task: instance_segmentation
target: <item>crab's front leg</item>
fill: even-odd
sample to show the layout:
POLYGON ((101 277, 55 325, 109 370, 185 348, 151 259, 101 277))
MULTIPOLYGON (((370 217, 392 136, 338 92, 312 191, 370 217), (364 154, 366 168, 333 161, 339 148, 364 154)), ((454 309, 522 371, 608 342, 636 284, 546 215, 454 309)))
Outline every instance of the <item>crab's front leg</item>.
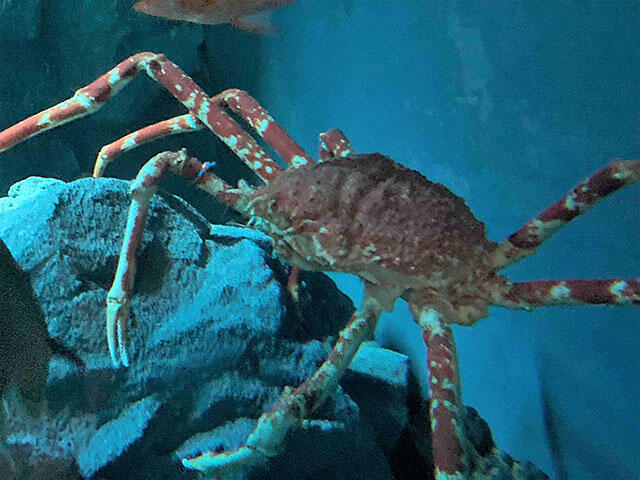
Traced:
POLYGON ((267 182, 283 171, 278 165, 251 136, 245 132, 224 110, 229 109, 241 117, 269 144, 280 154, 286 163, 295 167, 306 165, 312 162, 304 151, 268 113, 246 92, 234 88, 211 97, 175 64, 162 55, 149 52, 141 52, 126 59, 88 85, 76 91, 73 97, 34 115, 0 132, 0 153, 33 136, 98 111, 142 71, 165 88, 189 110, 189 114, 165 121, 127 136, 113 144, 103 151, 95 171, 96 176, 101 175, 105 163, 118 154, 150 140, 175 133, 198 130, 205 126, 217 136, 263 180, 267 182))
POLYGON ((178 152, 163 152, 155 156, 144 165, 133 182, 131 188, 132 200, 129 210, 121 251, 113 284, 107 295, 107 304, 106 321, 108 346, 113 364, 128 366, 129 362, 126 345, 130 302, 136 268, 136 252, 140 244, 145 225, 150 200, 157 190, 159 184, 167 172, 171 172, 190 181, 216 198, 240 212, 243 211, 249 191, 233 188, 218 177, 211 173, 203 173, 203 164, 194 158, 187 155, 184 149, 178 152))
POLYGON ((342 330, 332 352, 313 375, 296 388, 286 387, 278 404, 271 410, 260 417, 255 428, 241 447, 229 452, 204 452, 196 457, 183 459, 182 462, 185 467, 219 475, 223 477, 238 472, 247 472, 254 468, 264 466, 268 459, 278 454, 282 449, 287 434, 293 429, 302 427, 311 422, 305 418, 317 409, 328 398, 336 392, 339 381, 363 342, 373 337, 378 319, 383 309, 378 302, 368 291, 374 287, 366 285, 363 304, 353 315, 346 327, 342 330))
POLYGON ((200 120, 191 113, 188 113, 159 122, 153 124, 128 134, 121 138, 102 147, 94 164, 93 177, 96 178, 102 177, 107 166, 118 156, 134 148, 161 138, 182 133, 191 132, 202 130, 205 126, 200 120))

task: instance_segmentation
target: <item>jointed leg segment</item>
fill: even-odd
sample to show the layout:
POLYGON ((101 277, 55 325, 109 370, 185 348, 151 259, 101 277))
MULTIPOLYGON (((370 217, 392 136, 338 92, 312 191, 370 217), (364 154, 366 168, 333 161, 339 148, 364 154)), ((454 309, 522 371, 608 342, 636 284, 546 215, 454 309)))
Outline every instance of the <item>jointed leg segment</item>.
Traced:
MULTIPOLYGON (((302 149, 273 119, 257 102, 244 91, 232 89, 210 97, 188 76, 175 64, 162 55, 146 52, 142 52, 128 58, 90 84, 78 90, 73 97, 30 117, 0 133, 0 152, 5 150, 35 135, 95 112, 120 91, 141 71, 145 71, 148 76, 162 85, 190 111, 190 115, 164 121, 123 138, 105 152, 108 160, 119 150, 132 148, 136 144, 180 131, 192 131, 200 128, 199 121, 217 136, 263 180, 268 182, 283 170, 234 119, 223 110, 227 107, 240 116, 281 155, 285 162, 295 167, 309 164, 311 160, 302 149)), ((96 173, 101 174, 105 166, 100 165, 96 167, 96 173)))
POLYGON ((139 172, 131 187, 132 200, 129 210, 121 251, 113 284, 107 295, 107 304, 106 323, 108 344, 112 362, 116 367, 121 363, 125 366, 129 365, 126 343, 130 301, 136 268, 136 253, 141 241, 150 201, 167 172, 171 172, 184 178, 210 194, 220 201, 242 212, 246 203, 244 190, 235 189, 218 177, 211 173, 202 173, 202 164, 193 157, 188 157, 185 150, 178 152, 164 152, 157 155, 147 162, 139 172))
POLYGON ((506 294, 501 295, 494 304, 514 309, 525 309, 529 310, 537 307, 552 306, 590 304, 619 305, 640 305, 640 279, 598 279, 588 280, 572 279, 570 280, 543 280, 513 283, 506 294))
POLYGON ((103 176, 105 170, 109 163, 118 156, 141 145, 164 137, 181 133, 193 132, 201 130, 206 127, 200 120, 191 113, 188 113, 153 124, 131 133, 103 147, 100 151, 98 155, 94 166, 93 177, 98 178, 103 176))
POLYGON ((608 165, 600 169, 585 181, 574 188, 564 197, 524 225, 500 244, 495 254, 494 265, 497 270, 505 267, 535 253, 537 248, 570 221, 586 211, 605 197, 623 187, 631 185, 640 180, 640 160, 614 160, 608 165))
POLYGON ((320 134, 320 146, 319 161, 326 161, 338 157, 345 157, 356 152, 354 151, 348 139, 341 130, 336 129, 332 129, 320 134))
POLYGON ((188 468, 219 473, 226 473, 262 465, 281 450, 287 433, 293 428, 305 426, 307 416, 319 407, 325 400, 336 392, 339 381, 363 342, 372 338, 377 322, 382 310, 379 304, 365 292, 365 296, 362 307, 354 313, 350 321, 342 331, 331 353, 315 373, 296 388, 285 388, 278 404, 270 411, 261 416, 255 428, 244 445, 234 451, 220 453, 206 452, 196 457, 183 460, 183 465, 188 468))
POLYGON ((431 439, 434 469, 434 479, 439 480, 464 480, 469 472, 469 461, 470 447, 467 440, 461 411, 463 407, 461 392, 456 349, 451 326, 446 324, 436 310, 426 309, 415 311, 411 308, 414 318, 423 330, 423 339, 427 349, 427 358, 430 390, 429 409, 431 424, 431 439))

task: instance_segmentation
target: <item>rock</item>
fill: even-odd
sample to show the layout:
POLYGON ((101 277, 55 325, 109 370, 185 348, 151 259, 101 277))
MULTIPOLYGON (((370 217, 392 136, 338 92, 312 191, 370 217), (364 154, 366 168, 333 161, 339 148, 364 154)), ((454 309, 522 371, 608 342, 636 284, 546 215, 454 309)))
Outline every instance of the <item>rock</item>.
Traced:
POLYGON ((79 449, 76 457, 80 472, 85 478, 90 478, 104 466, 115 460, 134 442, 141 438, 148 423, 155 415, 162 404, 157 398, 151 396, 142 399, 134 403, 121 412, 117 418, 102 425, 91 438, 89 442, 79 449))
MULTIPOLYGON (((85 373, 65 357, 51 360, 47 393, 49 412, 36 420, 20 416, 12 419, 7 440, 10 448, 30 451, 32 459, 46 457, 58 461, 72 461, 84 477, 125 478, 133 470, 141 477, 181 478, 181 468, 172 452, 194 435, 213 430, 227 442, 241 442, 248 426, 276 399, 284 385, 295 385, 311 374, 328 353, 338 331, 345 325, 354 308, 329 279, 319 274, 305 274, 301 298, 304 323, 296 317, 283 288, 287 267, 272 257, 270 239, 250 229, 211 225, 180 199, 167 195, 155 196, 141 246, 131 316, 135 326, 130 331, 131 368, 114 371, 108 355, 104 329, 104 300, 113 276, 129 202, 128 183, 113 179, 82 179, 70 183, 33 177, 14 185, 6 198, 0 199, 0 235, 30 278, 43 310, 49 335, 84 361, 85 373)), ((275 459, 269 474, 281 478, 296 478, 295 473, 331 471, 334 476, 348 477, 354 469, 369 472, 371 479, 392 479, 386 459, 381 453, 371 426, 348 395, 342 390, 316 414, 318 428, 295 433, 281 457, 275 459), (318 451, 333 452, 345 460, 337 463, 330 454, 316 459, 318 451)), ((406 358, 393 353, 395 377, 391 383, 383 376, 370 380, 377 385, 390 383, 386 392, 376 399, 385 408, 392 397, 402 412, 406 386, 397 379, 407 375, 406 358)), ((404 425, 399 421, 390 438, 397 437, 404 425)))
POLYGON ((12 387, 16 389, 22 400, 26 400, 33 408, 43 401, 51 350, 44 315, 31 286, 29 276, 19 267, 4 242, 0 241, 0 398, 4 396, 12 387))

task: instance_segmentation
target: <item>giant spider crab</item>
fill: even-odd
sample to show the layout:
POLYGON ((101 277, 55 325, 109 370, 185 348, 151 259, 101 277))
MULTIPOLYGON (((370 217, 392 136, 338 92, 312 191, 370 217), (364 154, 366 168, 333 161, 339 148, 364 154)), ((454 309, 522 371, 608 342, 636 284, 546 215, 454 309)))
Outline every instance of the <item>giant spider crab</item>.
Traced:
POLYGON ((341 333, 330 355, 311 377, 295 388, 286 387, 277 406, 262 415, 243 446, 229 452, 206 452, 194 458, 182 459, 185 467, 222 474, 261 465, 277 453, 290 429, 307 424, 305 418, 336 390, 341 377, 363 341, 372 337, 381 312, 391 310, 398 297, 406 300, 417 323, 421 326, 428 353, 432 447, 436 479, 466 478, 476 460, 464 434, 456 353, 450 324, 471 325, 487 315, 490 304, 515 309, 572 304, 640 304, 640 279, 552 280, 512 283, 496 272, 530 254, 559 229, 607 195, 640 179, 640 160, 614 160, 499 244, 488 240, 484 228, 461 199, 442 186, 380 154, 356 154, 341 131, 331 130, 321 135, 320 161, 316 164, 251 96, 240 90, 228 90, 211 97, 165 56, 144 51, 128 58, 65 101, 0 132, 0 152, 32 136, 98 110, 141 71, 160 83, 190 111, 186 114, 148 126, 104 147, 98 155, 93 176, 100 177, 109 161, 125 151, 164 135, 210 128, 266 185, 254 188, 242 181, 233 188, 184 151, 159 153, 145 164, 131 185, 132 201, 115 279, 107 297, 107 338, 113 365, 128 365, 126 345, 130 298, 135 270, 135 252, 141 240, 149 201, 167 172, 176 173, 252 220, 254 225, 272 236, 277 254, 293 265, 289 285, 293 293, 299 269, 348 272, 358 275, 365 284, 364 300, 341 333), (289 168, 284 171, 226 111, 239 116, 280 155, 289 168))

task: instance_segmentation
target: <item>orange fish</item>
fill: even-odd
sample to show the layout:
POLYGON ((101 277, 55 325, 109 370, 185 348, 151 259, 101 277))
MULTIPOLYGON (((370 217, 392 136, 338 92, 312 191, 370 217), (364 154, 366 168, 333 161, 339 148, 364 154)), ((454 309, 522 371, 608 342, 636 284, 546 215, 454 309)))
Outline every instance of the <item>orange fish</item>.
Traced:
POLYGON ((279 8, 293 3, 297 0, 140 0, 132 7, 137 11, 150 15, 163 17, 169 19, 182 20, 202 24, 218 24, 229 23, 241 29, 256 33, 263 33, 273 30, 268 27, 248 21, 245 17, 267 10, 279 8))

